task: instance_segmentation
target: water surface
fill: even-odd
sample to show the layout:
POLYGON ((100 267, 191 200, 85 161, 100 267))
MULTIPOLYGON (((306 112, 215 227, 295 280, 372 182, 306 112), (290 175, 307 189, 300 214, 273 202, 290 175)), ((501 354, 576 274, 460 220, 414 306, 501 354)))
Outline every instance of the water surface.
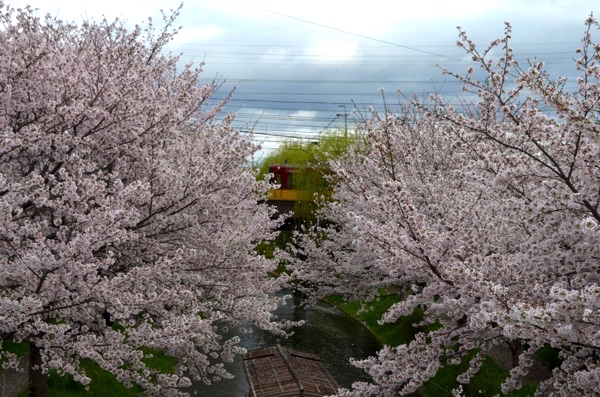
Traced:
MULTIPOLYGON (((381 346, 371 333, 358 321, 325 302, 321 302, 314 306, 306 308, 299 307, 302 298, 297 294, 292 299, 288 300, 287 305, 280 308, 275 312, 280 319, 299 320, 305 320, 305 325, 296 329, 294 335, 286 339, 255 329, 252 334, 228 334, 227 337, 238 335, 241 339, 240 345, 248 350, 252 350, 274 345, 278 343, 285 347, 290 347, 318 355, 325 366, 341 387, 350 387, 353 382, 359 380, 369 380, 368 376, 362 371, 352 366, 349 362, 350 358, 365 358, 374 354, 381 346)), ((194 384, 191 390, 193 395, 205 397, 246 397, 249 389, 244 373, 241 357, 236 357, 235 361, 227 366, 228 371, 235 375, 235 379, 218 381, 209 387, 199 382, 194 384)))

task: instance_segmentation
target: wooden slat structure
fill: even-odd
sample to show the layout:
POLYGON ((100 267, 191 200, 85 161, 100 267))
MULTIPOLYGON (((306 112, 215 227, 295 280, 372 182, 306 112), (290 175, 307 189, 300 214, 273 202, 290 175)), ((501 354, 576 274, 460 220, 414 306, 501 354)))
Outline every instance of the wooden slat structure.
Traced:
POLYGON ((243 357, 246 376, 250 387, 248 397, 320 397, 335 394, 339 386, 320 361, 319 357, 315 355, 276 345, 277 346, 250 351, 243 357))

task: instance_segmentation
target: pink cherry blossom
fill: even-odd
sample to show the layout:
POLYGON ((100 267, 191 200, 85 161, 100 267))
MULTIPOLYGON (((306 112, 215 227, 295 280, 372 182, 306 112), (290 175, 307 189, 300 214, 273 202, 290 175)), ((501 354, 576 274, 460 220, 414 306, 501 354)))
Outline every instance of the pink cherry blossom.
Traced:
MULTIPOLYGON (((277 220, 271 220, 272 210, 257 203, 269 190, 268 182, 256 182, 254 172, 243 165, 256 148, 251 138, 231 126, 232 116, 220 116, 223 103, 210 99, 220 85, 199 83, 200 70, 179 66, 177 56, 164 55, 163 47, 172 38, 175 15, 164 17, 165 28, 156 32, 152 23, 127 31, 121 21, 83 22, 80 27, 49 17, 40 20, 30 8, 16 11, 0 3, 0 258, 0 338, 30 342, 32 363, 38 360, 41 372, 56 370, 86 385, 91 381, 80 365, 81 359, 90 359, 126 385, 139 384, 148 395, 184 395, 180 388, 190 384, 190 378, 209 383, 229 376, 222 363, 243 352, 236 338, 226 340, 218 334, 219 327, 253 323, 266 330, 282 333, 285 325, 275 321, 271 311, 283 302, 272 296, 284 280, 271 278, 266 274, 277 266, 277 261, 257 255, 254 248, 259 241, 271 238, 277 220), (158 374, 144 363, 149 354, 146 347, 180 358, 174 374, 158 374)), ((8 366, 15 365, 15 357, 0 351, 8 366)))
MULTIPOLYGON (((336 293, 351 299, 374 299, 378 290, 401 291, 403 299, 385 313, 380 321, 390 323, 420 307, 425 309, 425 324, 439 321, 440 328, 425 335, 420 333, 410 344, 384 348, 376 356, 353 363, 373 376, 373 383, 355 383, 353 390, 340 391, 339 396, 395 396, 413 393, 435 374, 442 364, 455 363, 476 347, 486 354, 492 347, 503 346, 512 353, 513 368, 502 387, 503 393, 519 387, 533 364, 535 351, 546 344, 559 350, 562 363, 539 387, 538 395, 569 396, 593 396, 600 390, 600 156, 600 90, 597 45, 592 41, 591 31, 599 28, 597 21, 587 20, 582 49, 576 60, 581 74, 575 92, 564 91, 564 78, 552 79, 538 60, 525 69, 518 66, 508 45, 511 29, 507 24, 505 36, 481 52, 462 30, 459 43, 488 76, 480 81, 442 69, 464 83, 465 90, 479 95, 474 103, 447 103, 437 95, 425 102, 416 98, 399 110, 404 117, 374 112, 359 125, 363 139, 344 157, 330 164, 335 185, 334 202, 324 203, 320 216, 328 222, 297 235, 299 259, 293 263, 294 276, 304 281, 301 286, 315 297, 336 293), (497 61, 488 57, 498 46, 502 54, 497 61)), ((481 365, 482 355, 476 355, 459 381, 467 384, 481 365)))

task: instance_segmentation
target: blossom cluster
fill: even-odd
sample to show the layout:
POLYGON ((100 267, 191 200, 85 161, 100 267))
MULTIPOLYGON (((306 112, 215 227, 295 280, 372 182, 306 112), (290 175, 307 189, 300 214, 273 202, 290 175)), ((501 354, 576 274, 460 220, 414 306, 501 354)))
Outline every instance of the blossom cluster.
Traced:
MULTIPOLYGON (((273 295, 282 282, 266 276, 278 264, 255 253, 256 242, 270 238, 277 222, 268 206, 259 204, 270 186, 256 181, 254 172, 243 165, 256 149, 252 139, 231 126, 232 116, 220 117, 224 103, 210 99, 219 87, 218 83, 200 84, 200 69, 178 66, 178 57, 163 54, 163 46, 172 38, 175 15, 165 17, 165 27, 156 34, 153 24, 128 31, 120 21, 85 22, 79 27, 48 16, 40 20, 30 8, 15 10, 0 3, 0 237, 0 340, 28 341, 40 359, 42 373, 55 370, 85 384, 91 381, 80 366, 81 359, 90 359, 126 385, 139 384, 148 395, 180 395, 193 379, 211 382, 229 376, 222 363, 242 352, 235 339, 225 340, 218 333, 219 327, 251 322, 274 332, 284 332, 270 312, 283 302, 273 295), (180 359, 173 374, 162 374, 145 364, 152 349, 180 359)), ((10 356, 4 365, 14 365, 14 356, 10 356)))
POLYGON ((399 395, 414 393, 444 365, 470 359, 470 368, 457 380, 467 384, 482 364, 482 355, 496 345, 511 350, 513 367, 502 387, 505 393, 520 387, 539 349, 546 345, 559 351, 561 364, 538 386, 538 395, 574 396, 597 395, 600 383, 600 54, 590 32, 600 27, 595 20, 588 21, 576 66, 580 72, 576 92, 566 92, 563 78, 552 79, 538 60, 524 70, 516 61, 509 45, 511 29, 507 23, 505 36, 481 52, 462 30, 459 43, 474 62, 465 75, 442 71, 463 81, 465 90, 478 96, 473 103, 447 103, 437 95, 426 101, 415 98, 398 112, 373 113, 360 124, 362 138, 346 156, 330 164, 336 186, 334 201, 324 204, 320 216, 329 223, 296 236, 302 259, 294 262, 294 276, 305 281, 300 285, 316 296, 335 293, 354 299, 371 299, 380 289, 403 290, 403 299, 384 314, 381 321, 390 323, 420 307, 426 310, 423 325, 436 323, 435 331, 418 335, 410 344, 384 348, 376 356, 354 363, 373 376, 373 383, 356 383, 353 390, 339 392, 342 396, 399 395), (473 348, 484 353, 472 356, 473 348), (500 52, 498 60, 489 55, 500 52))

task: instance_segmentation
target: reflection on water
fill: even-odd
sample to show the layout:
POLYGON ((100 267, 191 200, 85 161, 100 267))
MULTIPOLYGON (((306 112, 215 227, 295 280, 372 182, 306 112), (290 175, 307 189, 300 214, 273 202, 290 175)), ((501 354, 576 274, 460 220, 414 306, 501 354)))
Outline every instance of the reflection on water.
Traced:
MULTIPOLYGON (((352 366, 349 362, 350 358, 365 358, 373 354, 382 347, 374 337, 361 323, 345 314, 329 304, 322 302, 313 307, 303 308, 297 306, 300 302, 300 296, 295 295, 293 299, 288 300, 287 305, 278 309, 276 313, 280 319, 299 320, 306 320, 305 325, 296 329, 294 335, 286 339, 258 330, 250 334, 237 334, 241 339, 240 345, 249 350, 257 349, 279 343, 283 346, 288 346, 318 355, 324 365, 341 387, 350 387, 353 382, 359 380, 369 380, 368 376, 362 371, 352 366)), ((196 396, 209 397, 246 397, 249 389, 244 373, 241 357, 236 357, 234 362, 226 366, 229 371, 235 375, 234 379, 217 382, 211 386, 207 386, 200 382, 193 385, 190 391, 196 396)))

